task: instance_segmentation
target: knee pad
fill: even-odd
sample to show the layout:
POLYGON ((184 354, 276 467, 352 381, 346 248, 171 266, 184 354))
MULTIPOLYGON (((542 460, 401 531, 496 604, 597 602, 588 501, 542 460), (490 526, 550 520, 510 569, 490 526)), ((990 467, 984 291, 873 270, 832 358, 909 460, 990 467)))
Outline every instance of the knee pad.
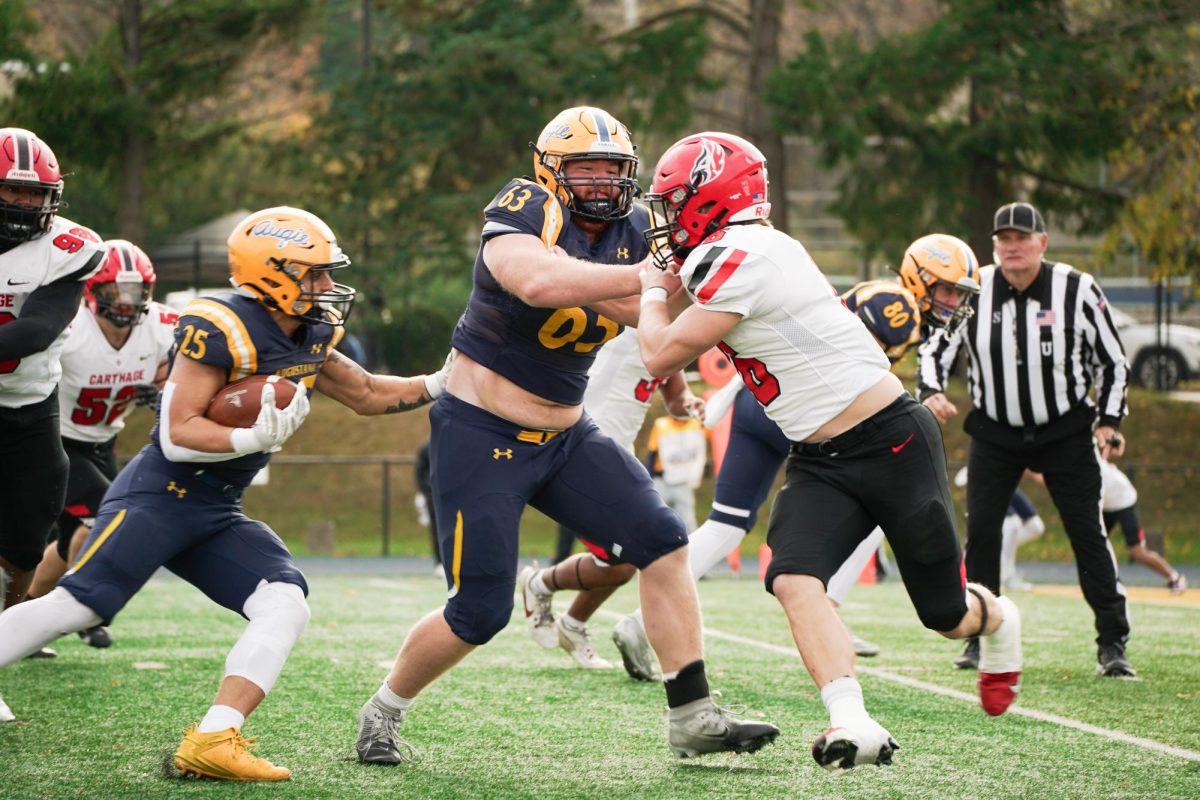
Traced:
POLYGON ((487 643, 509 623, 514 605, 515 580, 511 577, 481 576, 473 576, 463 579, 458 591, 447 602, 444 612, 444 617, 454 634, 469 644, 480 645, 487 643))
POLYGON ((244 632, 227 656, 225 676, 235 675, 249 680, 267 694, 273 687, 292 648, 304 631, 310 618, 310 612, 302 588, 292 583, 262 581, 244 603, 242 612, 250 620, 244 632))

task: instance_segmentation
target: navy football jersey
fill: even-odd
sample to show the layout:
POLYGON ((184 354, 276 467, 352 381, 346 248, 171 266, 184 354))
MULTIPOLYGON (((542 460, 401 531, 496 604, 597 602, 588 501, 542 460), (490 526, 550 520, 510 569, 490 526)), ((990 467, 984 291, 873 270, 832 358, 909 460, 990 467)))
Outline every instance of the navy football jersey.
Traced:
MULTIPOLYGON (((190 358, 201 363, 226 369, 229 383, 256 374, 275 374, 302 384, 310 393, 329 351, 335 347, 344 334, 344 327, 325 324, 302 324, 293 338, 284 333, 264 305, 254 299, 230 291, 192 300, 182 312, 175 328, 175 344, 170 357, 172 366, 176 358, 190 358)), ((252 453, 220 462, 206 462, 204 471, 231 485, 246 486, 260 469, 269 462, 270 453, 252 453)), ((153 447, 159 448, 158 427, 157 423, 151 433, 153 447)))
POLYGON ((911 346, 919 343, 921 318, 915 299, 908 290, 898 284, 883 280, 858 283, 843 295, 843 299, 849 309, 857 314, 883 348, 886 356, 893 364, 900 360, 911 346))
POLYGON ((557 244, 577 259, 606 264, 632 264, 641 261, 649 252, 642 233, 649 227, 649 211, 638 204, 627 217, 611 222, 593 245, 583 230, 572 224, 569 210, 545 188, 524 178, 511 181, 485 209, 485 223, 474 267, 472 295, 451 339, 453 347, 529 392, 556 403, 575 405, 582 402, 588 371, 600 347, 620 333, 622 326, 587 307, 559 309, 531 307, 501 287, 482 260, 483 244, 493 237, 510 233, 530 234, 542 240, 548 249, 557 244))

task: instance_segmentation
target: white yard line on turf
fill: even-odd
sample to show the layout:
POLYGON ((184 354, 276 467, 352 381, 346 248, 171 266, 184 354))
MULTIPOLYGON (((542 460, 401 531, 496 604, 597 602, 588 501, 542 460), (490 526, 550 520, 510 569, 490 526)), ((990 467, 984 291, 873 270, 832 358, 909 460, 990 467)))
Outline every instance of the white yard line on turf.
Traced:
MULTIPOLYGON (((1111 740, 1125 743, 1192 761, 1200 761, 1200 752, 1172 746, 1054 714, 1013 706, 1006 713, 1077 730, 1111 740)), ((980 701, 978 696, 903 676, 878 668, 858 665, 857 670, 861 673, 883 680, 976 704, 980 701)), ((799 655, 794 647, 785 647, 705 627, 704 632, 706 636, 742 644, 788 657, 798 659, 799 655)), ((623 615, 601 609, 600 614, 618 619, 623 615)))

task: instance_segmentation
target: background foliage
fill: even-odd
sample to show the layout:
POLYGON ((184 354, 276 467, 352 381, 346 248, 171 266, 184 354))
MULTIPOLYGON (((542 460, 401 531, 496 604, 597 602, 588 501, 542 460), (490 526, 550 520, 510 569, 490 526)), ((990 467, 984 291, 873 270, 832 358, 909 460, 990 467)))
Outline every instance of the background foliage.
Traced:
MULTIPOLYGON (((1162 273, 1199 269, 1197 90, 1200 62, 1194 0, 851 0, 832 2, 642 0, 634 4, 587 4, 574 0, 200 0, 184 3, 167 0, 10 0, 0 5, 0 112, 7 123, 30 127, 52 143, 68 172, 69 215, 103 233, 155 245, 234 210, 288 204, 309 208, 328 220, 355 261, 354 283, 362 292, 353 323, 376 363, 401 373, 435 366, 467 294, 480 208, 508 177, 530 171, 527 144, 560 108, 581 103, 601 104, 628 123, 643 146, 643 176, 663 147, 690 128, 718 128, 749 135, 769 153, 779 225, 796 227, 791 194, 804 191, 784 137, 807 136, 820 150, 823 169, 840 177, 832 209, 858 241, 864 261, 893 255, 919 234, 936 227, 969 238, 986 262, 990 210, 1017 195, 1041 203, 1059 228, 1107 234, 1097 259, 1137 250, 1162 273)), ((220 261, 206 265, 205 282, 220 282, 220 261)))

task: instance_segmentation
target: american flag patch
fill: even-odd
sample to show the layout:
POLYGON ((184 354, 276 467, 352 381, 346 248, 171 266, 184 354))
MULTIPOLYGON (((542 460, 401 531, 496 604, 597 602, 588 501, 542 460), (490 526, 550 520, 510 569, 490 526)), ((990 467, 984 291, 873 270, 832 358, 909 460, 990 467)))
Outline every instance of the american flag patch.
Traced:
POLYGON ((1053 309, 1039 310, 1036 315, 1036 322, 1038 326, 1043 327, 1053 326, 1056 321, 1056 314, 1053 309))

